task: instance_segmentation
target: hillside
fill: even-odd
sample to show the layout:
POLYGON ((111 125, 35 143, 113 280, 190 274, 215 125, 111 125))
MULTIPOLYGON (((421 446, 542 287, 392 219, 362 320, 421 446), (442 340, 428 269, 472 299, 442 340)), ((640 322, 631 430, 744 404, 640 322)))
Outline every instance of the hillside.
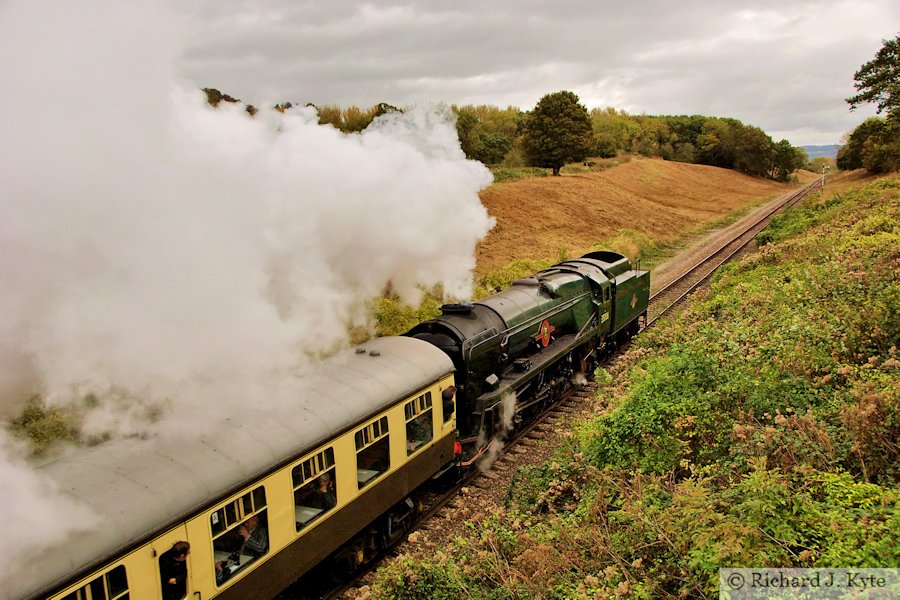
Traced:
MULTIPOLYGON (((527 450, 536 462, 514 472, 492 469, 488 484, 463 489, 464 497, 442 516, 440 526, 413 534, 399 556, 384 567, 372 584, 351 594, 356 599, 485 598, 711 598, 719 596, 719 569, 750 565, 828 569, 894 567, 900 564, 900 467, 900 184, 898 177, 873 178, 854 172, 838 176, 826 189, 775 220, 760 238, 761 249, 726 267, 680 314, 638 337, 629 350, 597 373, 602 388, 577 411, 556 421, 543 437, 554 447, 548 460, 536 443, 527 450)), ((897 585, 889 582, 885 597, 897 597, 897 585)))
MULTIPOLYGON (((707 166, 636 157, 627 162, 599 171, 550 177, 537 177, 493 184, 481 193, 481 199, 490 214, 496 218, 497 225, 476 249, 477 271, 479 276, 514 259, 555 259, 564 247, 570 256, 580 255, 625 229, 643 233, 658 243, 667 243, 722 219, 733 212, 782 194, 792 186, 749 176, 730 170, 707 166)), ((812 178, 815 174, 803 172, 801 177, 812 178)))

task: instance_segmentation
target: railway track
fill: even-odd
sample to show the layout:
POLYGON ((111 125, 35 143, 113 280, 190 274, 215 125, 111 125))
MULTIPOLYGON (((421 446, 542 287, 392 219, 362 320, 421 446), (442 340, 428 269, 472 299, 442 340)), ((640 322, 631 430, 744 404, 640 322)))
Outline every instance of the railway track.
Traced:
MULTIPOLYGON (((441 490, 427 490, 416 499, 423 506, 410 531, 426 531, 439 529, 441 525, 435 522, 447 508, 460 508, 465 491, 484 490, 503 484, 500 480, 516 469, 533 448, 546 442, 546 434, 565 421, 567 416, 579 410, 581 404, 596 393, 598 385, 591 381, 583 385, 574 387, 555 403, 544 410, 538 418, 512 432, 488 463, 484 462, 471 469, 458 481, 441 490)), ((784 201, 774 206, 681 274, 673 281, 652 295, 648 309, 648 319, 641 332, 650 327, 660 318, 676 309, 694 291, 708 280, 717 269, 743 251, 768 224, 774 215, 794 205, 821 186, 821 180, 816 181, 785 197, 784 201)), ((358 585, 359 580, 375 569, 393 550, 388 547, 383 555, 359 571, 333 584, 321 585, 323 580, 331 581, 336 574, 325 566, 314 569, 280 595, 277 600, 332 600, 340 597, 350 588, 358 585)))
POLYGON ((673 311, 693 292, 707 281, 718 269, 744 250, 769 223, 774 216, 799 202, 809 194, 821 188, 821 180, 817 180, 791 194, 786 196, 782 202, 771 208, 757 219, 740 230, 737 234, 701 259, 670 283, 651 296, 648 311, 648 319, 641 331, 645 330, 661 317, 673 311))

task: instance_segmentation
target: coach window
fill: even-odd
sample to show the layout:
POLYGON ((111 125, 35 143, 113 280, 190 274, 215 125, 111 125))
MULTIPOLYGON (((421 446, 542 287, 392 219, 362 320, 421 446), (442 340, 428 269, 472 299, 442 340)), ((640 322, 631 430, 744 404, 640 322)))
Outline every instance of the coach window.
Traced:
POLYGON ((100 577, 95 578, 90 583, 60 599, 61 600, 128 600, 129 596, 127 579, 125 567, 120 565, 100 577))
POLYGON ((408 455, 412 455, 431 440, 433 435, 432 406, 432 395, 430 391, 405 404, 404 408, 406 423, 406 435, 408 455))
POLYGON ((355 433, 355 443, 357 454, 357 464, 358 484, 359 490, 390 468, 390 461, 388 423, 386 415, 371 423, 355 433))
POLYGON ((298 532, 303 528, 330 511, 336 504, 336 489, 334 452, 331 447, 295 466, 292 470, 292 476, 294 495, 296 529, 298 532))
POLYGON ((211 514, 210 523, 213 541, 215 577, 217 585, 221 585, 253 563, 268 552, 269 544, 265 489, 261 486, 223 506, 211 514))

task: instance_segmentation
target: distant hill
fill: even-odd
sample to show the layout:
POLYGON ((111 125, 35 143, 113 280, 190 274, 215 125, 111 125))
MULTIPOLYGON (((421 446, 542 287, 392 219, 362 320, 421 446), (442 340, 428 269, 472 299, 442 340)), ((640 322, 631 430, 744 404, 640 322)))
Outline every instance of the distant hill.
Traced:
MULTIPOLYGON (((744 208, 789 191, 793 185, 749 176, 729 169, 633 156, 628 162, 599 171, 564 174, 560 177, 532 177, 493 184, 479 194, 482 202, 498 224, 476 248, 478 277, 515 259, 556 259, 561 248, 566 248, 570 257, 580 256, 594 248, 599 241, 613 239, 624 229, 636 231, 659 243, 666 243, 744 208)), ((816 178, 816 174, 806 171, 798 171, 801 181, 816 178)), ((609 159, 614 164, 623 159, 609 159)))
POLYGON ((810 160, 820 157, 826 157, 836 159, 840 145, 810 145, 808 146, 801 146, 802 149, 807 152, 810 160))

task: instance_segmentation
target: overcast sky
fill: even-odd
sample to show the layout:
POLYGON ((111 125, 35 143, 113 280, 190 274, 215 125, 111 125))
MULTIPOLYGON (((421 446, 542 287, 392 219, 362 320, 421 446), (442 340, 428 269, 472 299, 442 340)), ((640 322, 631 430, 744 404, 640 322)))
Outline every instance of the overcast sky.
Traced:
POLYGON ((399 106, 426 103, 513 105, 528 111, 544 94, 565 89, 575 91, 588 108, 610 106, 636 114, 695 114, 733 117, 797 145, 834 143, 874 111, 867 107, 850 113, 844 99, 853 93, 853 73, 874 56, 884 40, 900 33, 900 3, 895 0, 739 1, 681 1, 492 0, 420 1, 273 0, 262 2, 221 0, 214 3, 196 2, 190 10, 191 41, 180 62, 181 73, 202 86, 215 87, 251 103, 266 101, 368 106, 384 101, 399 106))

